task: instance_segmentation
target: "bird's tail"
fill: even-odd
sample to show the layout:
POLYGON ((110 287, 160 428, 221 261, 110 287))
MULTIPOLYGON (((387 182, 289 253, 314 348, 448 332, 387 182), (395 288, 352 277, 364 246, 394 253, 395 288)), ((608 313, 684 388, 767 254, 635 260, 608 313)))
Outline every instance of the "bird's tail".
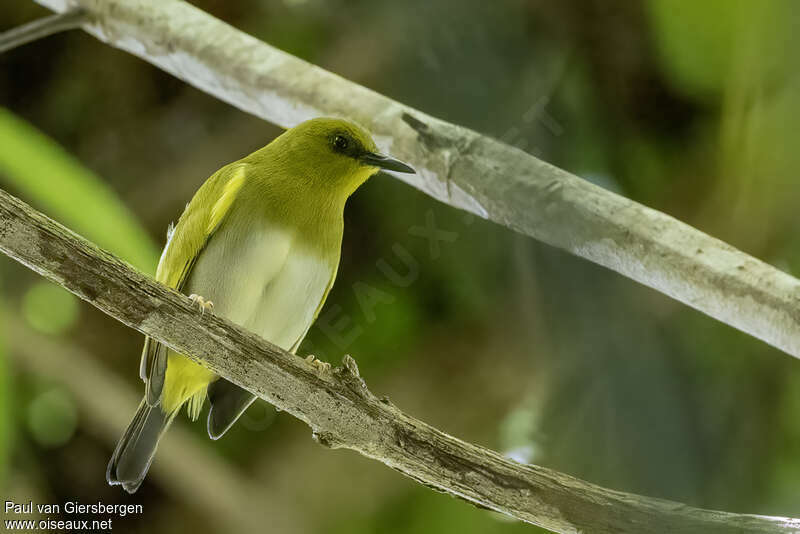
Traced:
POLYGON ((135 415, 119 442, 108 465, 106 476, 108 483, 112 485, 121 485, 129 493, 133 493, 138 489, 146 475, 155 454, 159 440, 172 422, 178 410, 168 414, 163 413, 160 406, 150 406, 144 398, 139 406, 135 415))

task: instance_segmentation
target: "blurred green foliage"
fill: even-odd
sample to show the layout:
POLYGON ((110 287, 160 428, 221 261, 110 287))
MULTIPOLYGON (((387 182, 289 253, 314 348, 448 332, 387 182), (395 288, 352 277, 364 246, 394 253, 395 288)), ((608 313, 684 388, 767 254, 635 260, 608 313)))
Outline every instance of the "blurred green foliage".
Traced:
POLYGON ((443 498, 435 493, 429 491, 415 493, 404 498, 390 501, 386 504, 381 514, 371 520, 367 517, 360 521, 350 519, 340 526, 329 531, 333 534, 369 534, 377 532, 384 534, 456 532, 462 534, 481 534, 489 532, 520 533, 532 533, 540 530, 534 527, 515 521, 501 515, 465 507, 464 501, 448 497, 443 498))
POLYGON ((4 487, 8 470, 12 440, 14 429, 14 421, 13 413, 15 406, 12 388, 8 358, 3 337, 5 332, 0 327, 0 487, 4 487))
POLYGON ((57 144, 6 109, 0 107, 0 177, 45 212, 66 224, 72 229, 126 260, 139 269, 149 273, 154 273, 153 259, 157 254, 152 241, 131 212, 113 191, 106 186, 101 179, 84 167, 57 144))
POLYGON ((713 101, 724 91, 730 75, 731 61, 737 34, 738 19, 744 5, 755 6, 760 3, 736 0, 705 0, 701 2, 677 2, 673 0, 650 0, 647 5, 655 39, 666 71, 666 79, 690 98, 713 101))
MULTIPOLYGON (((800 516, 800 367, 795 359, 619 276, 441 204, 395 180, 378 175, 349 200, 341 268, 328 302, 302 349, 336 364, 344 353, 353 354, 375 393, 388 395, 399 407, 455 435, 610 487, 731 511, 800 516), (449 237, 433 248, 424 230, 430 222, 449 237)), ((800 12, 792 1, 584 0, 423 1, 203 0, 194 4, 270 43, 424 111, 495 136, 606 187, 672 215, 792 273, 800 273, 800 152, 793 146, 800 117, 800 81, 797 58, 800 12)), ((217 168, 267 143, 278 130, 78 31, 29 45, 0 57, 0 178, 17 195, 92 240, 152 274, 162 233, 203 181, 217 168)), ((240 479, 269 491, 271 504, 296 521, 295 532, 502 533, 536 531, 417 485, 373 462, 316 448, 303 425, 257 402, 224 439, 210 444, 200 423, 190 428, 198 443, 240 479)), ((65 499, 116 501, 126 497, 105 485, 102 473, 114 442, 91 424, 106 407, 100 398, 92 420, 77 409, 69 393, 13 363, 15 408, 11 408, 8 373, 0 369, 0 453, 14 432, 8 483, 65 499), (4 417, 21 406, 22 417, 4 417)), ((78 314, 74 298, 9 262, 1 262, 3 294, 33 328, 20 336, 47 335, 96 355, 110 377, 125 376, 132 398, 142 393, 137 373, 141 336, 84 306, 78 314)), ((133 501, 146 503, 145 517, 127 519, 114 530, 168 532, 214 531, 188 491, 175 491, 155 469, 133 501)), ((9 27, 46 12, 28 2, 0 4, 0 20, 9 27)), ((212 486, 217 467, 204 472, 212 486)))
POLYGON ((49 334, 59 334, 64 333, 78 321, 79 311, 77 298, 61 287, 46 281, 36 283, 28 289, 23 298, 21 311, 28 323, 37 330, 49 334))
POLYGON ((59 388, 54 388, 39 393, 28 406, 27 413, 27 421, 29 430, 34 440, 44 447, 51 448, 63 445, 69 441, 75 433, 78 422, 77 408, 71 395, 59 388))

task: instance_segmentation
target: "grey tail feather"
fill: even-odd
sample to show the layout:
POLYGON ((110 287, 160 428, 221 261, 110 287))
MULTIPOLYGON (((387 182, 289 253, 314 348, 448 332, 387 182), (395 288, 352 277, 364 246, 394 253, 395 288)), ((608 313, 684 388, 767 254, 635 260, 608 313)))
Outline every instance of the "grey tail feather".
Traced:
POLYGON ((145 477, 154 457, 160 438, 173 421, 176 411, 171 414, 164 414, 159 406, 149 406, 145 398, 139 406, 135 415, 119 442, 108 465, 106 475, 107 480, 110 485, 121 485, 129 493, 134 493, 138 489, 145 477))
POLYGON ((140 372, 141 377, 145 382, 145 395, 148 405, 155 406, 159 403, 165 379, 167 363, 167 351, 165 346, 155 341, 150 338, 146 338, 145 345, 143 349, 142 362, 140 372))
POLYGON ((222 378, 220 378, 208 386, 208 398, 211 406, 208 414, 207 427, 209 437, 214 440, 218 439, 223 436, 256 398, 252 393, 222 378))

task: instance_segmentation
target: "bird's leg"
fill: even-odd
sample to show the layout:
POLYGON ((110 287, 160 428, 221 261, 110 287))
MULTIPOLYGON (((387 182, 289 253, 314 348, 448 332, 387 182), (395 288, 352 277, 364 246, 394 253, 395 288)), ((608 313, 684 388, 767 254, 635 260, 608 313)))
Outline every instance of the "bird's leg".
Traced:
POLYGON ((313 355, 310 355, 305 358, 305 361, 315 367, 320 374, 325 374, 330 372, 331 366, 328 362, 325 362, 318 359, 313 355))
POLYGON ((207 300, 203 297, 199 295, 195 294, 190 294, 189 298, 195 305, 199 307, 202 315, 208 310, 212 310, 214 306, 213 302, 211 300, 207 300))

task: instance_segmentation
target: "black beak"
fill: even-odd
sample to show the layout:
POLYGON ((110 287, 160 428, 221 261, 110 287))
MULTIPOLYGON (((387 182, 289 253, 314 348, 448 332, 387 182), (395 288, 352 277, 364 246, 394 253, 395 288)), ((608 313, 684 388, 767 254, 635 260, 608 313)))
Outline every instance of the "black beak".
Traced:
POLYGON ((381 168, 382 169, 406 173, 415 173, 414 169, 408 165, 400 161, 381 154, 373 153, 365 153, 360 159, 364 164, 381 168))

